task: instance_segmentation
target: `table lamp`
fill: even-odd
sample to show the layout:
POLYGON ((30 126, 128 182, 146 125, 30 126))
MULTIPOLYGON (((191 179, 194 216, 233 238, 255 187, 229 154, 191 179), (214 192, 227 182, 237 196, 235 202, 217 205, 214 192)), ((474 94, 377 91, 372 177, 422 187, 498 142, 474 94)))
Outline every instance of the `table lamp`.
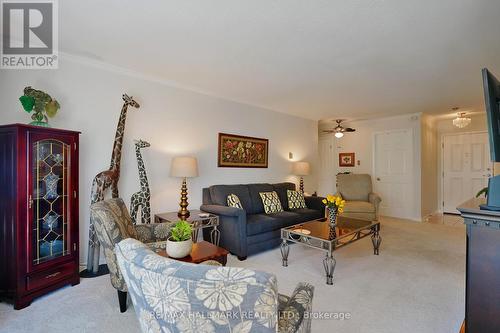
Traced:
POLYGON ((310 164, 307 162, 294 162, 292 166, 292 171, 294 175, 300 176, 300 191, 303 195, 304 191, 304 185, 303 176, 309 175, 310 173, 310 164))
POLYGON ((172 161, 170 176, 175 177, 183 178, 181 190, 180 209, 178 213, 178 217, 182 220, 186 220, 190 216, 190 212, 187 210, 188 204, 187 178, 196 177, 198 176, 198 170, 197 159, 194 157, 175 157, 172 161))

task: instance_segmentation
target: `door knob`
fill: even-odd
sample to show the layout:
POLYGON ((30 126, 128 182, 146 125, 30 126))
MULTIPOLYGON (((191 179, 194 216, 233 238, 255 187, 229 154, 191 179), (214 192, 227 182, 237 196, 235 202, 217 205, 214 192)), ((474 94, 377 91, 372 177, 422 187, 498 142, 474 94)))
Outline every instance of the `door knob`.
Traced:
POLYGON ((382 180, 378 177, 375 179, 378 181, 382 180))

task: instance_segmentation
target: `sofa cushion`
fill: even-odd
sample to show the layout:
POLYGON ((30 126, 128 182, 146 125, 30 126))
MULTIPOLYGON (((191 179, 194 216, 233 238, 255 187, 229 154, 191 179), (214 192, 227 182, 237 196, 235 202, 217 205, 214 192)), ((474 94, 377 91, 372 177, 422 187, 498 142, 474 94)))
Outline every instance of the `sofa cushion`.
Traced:
POLYGON ((288 182, 282 182, 284 183, 280 183, 274 184, 272 185, 275 191, 277 192, 281 202, 284 210, 289 210, 288 200, 287 195, 287 190, 296 190, 296 186, 294 183, 288 182))
POLYGON ((303 209, 298 209, 292 210, 290 211, 296 213, 299 215, 299 219, 297 223, 303 222, 310 221, 324 217, 324 214, 320 211, 312 209, 306 208, 301 208, 303 209))
POLYGON ((208 188, 210 193, 213 204, 227 206, 227 199, 228 195, 233 194, 237 195, 242 205, 246 212, 252 211, 252 202, 249 191, 247 185, 215 185, 208 188))
POLYGON ((238 196, 232 193, 227 196, 227 205, 230 207, 238 208, 242 209, 243 207, 240 201, 238 196))
POLYGON ((375 209, 374 205, 368 202, 362 201, 346 201, 344 208, 344 212, 367 212, 374 213, 375 209))
POLYGON ((300 215, 294 212, 290 212, 282 211, 282 212, 270 214, 255 214, 247 215, 247 235, 254 235, 271 231, 280 229, 284 227, 288 226, 302 222, 300 219, 300 215))
POLYGON ((261 183, 257 184, 250 184, 248 185, 248 189, 252 204, 251 208, 252 209, 246 212, 250 214, 255 214, 262 213, 264 212, 264 208, 261 197, 259 193, 262 192, 270 192, 274 191, 274 187, 270 184, 264 183, 261 183))
POLYGON ((265 213, 268 214, 282 212, 283 210, 280 200, 276 192, 272 191, 273 192, 261 192, 259 193, 263 204, 265 213))
POLYGON ((307 208, 305 201, 304 195, 301 192, 292 190, 287 190, 287 199, 288 205, 290 210, 307 208))

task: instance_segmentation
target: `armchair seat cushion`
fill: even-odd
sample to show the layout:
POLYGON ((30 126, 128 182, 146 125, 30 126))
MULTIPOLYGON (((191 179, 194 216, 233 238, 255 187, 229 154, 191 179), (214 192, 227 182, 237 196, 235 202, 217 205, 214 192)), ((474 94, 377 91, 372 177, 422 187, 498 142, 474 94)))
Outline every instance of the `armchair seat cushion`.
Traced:
POLYGON ((372 203, 364 201, 346 201, 344 209, 344 212, 364 212, 375 213, 375 207, 372 203))

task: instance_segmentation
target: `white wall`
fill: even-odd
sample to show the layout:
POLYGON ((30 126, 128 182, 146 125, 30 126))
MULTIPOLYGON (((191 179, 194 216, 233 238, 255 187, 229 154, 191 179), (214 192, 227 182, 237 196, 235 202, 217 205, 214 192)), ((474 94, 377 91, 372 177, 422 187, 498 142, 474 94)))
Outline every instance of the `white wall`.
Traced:
POLYGON ((90 194, 91 181, 96 174, 108 168, 117 121, 122 104, 121 93, 132 94, 141 105, 139 110, 131 109, 128 114, 123 150, 120 189, 120 194, 128 206, 131 194, 139 189, 138 175, 133 143, 133 139, 141 138, 151 143, 151 147, 143 151, 152 193, 152 213, 178 210, 180 180, 168 177, 172 156, 193 155, 198 158, 200 177, 188 180, 190 208, 198 208, 201 202, 201 188, 214 184, 264 182, 297 181, 296 177, 291 176, 288 152, 293 152, 295 160, 304 160, 312 162, 312 175, 305 177, 305 189, 310 192, 316 191, 316 178, 314 174, 317 157, 317 123, 312 121, 201 94, 160 83, 146 80, 126 72, 120 73, 115 69, 107 71, 104 65, 62 57, 59 70, 18 70, 0 71, 1 123, 29 122, 29 115, 24 112, 18 100, 25 86, 29 85, 47 92, 60 101, 61 109, 56 118, 50 121, 53 127, 77 130, 81 131, 80 160, 80 260, 85 263, 87 250, 90 194), (269 169, 230 168, 217 168, 217 136, 218 132, 222 132, 269 138, 269 169))
MULTIPOLYGON (((414 163, 419 166, 421 162, 421 134, 420 113, 400 116, 365 120, 349 122, 343 125, 355 128, 357 132, 351 133, 347 133, 340 139, 333 138, 331 139, 335 148, 332 152, 332 157, 334 160, 334 168, 331 172, 332 178, 339 172, 367 173, 372 175, 373 167, 373 136, 375 132, 397 129, 412 129, 414 137, 414 163), (338 167, 338 154, 341 152, 355 152, 356 167, 338 167)), ((413 219, 420 220, 421 199, 421 182, 420 167, 414 168, 414 196, 416 199, 412 210, 408 215, 413 219)), ((332 127, 330 122, 326 124, 322 121, 319 126, 319 134, 323 136, 322 130, 332 127)), ((330 134, 331 138, 334 135, 330 134)))
POLYGON ((421 164, 421 216, 423 218, 438 211, 438 192, 436 178, 438 174, 438 139, 435 118, 428 115, 422 114, 421 121, 421 150, 422 148, 421 157, 422 157, 421 164))

